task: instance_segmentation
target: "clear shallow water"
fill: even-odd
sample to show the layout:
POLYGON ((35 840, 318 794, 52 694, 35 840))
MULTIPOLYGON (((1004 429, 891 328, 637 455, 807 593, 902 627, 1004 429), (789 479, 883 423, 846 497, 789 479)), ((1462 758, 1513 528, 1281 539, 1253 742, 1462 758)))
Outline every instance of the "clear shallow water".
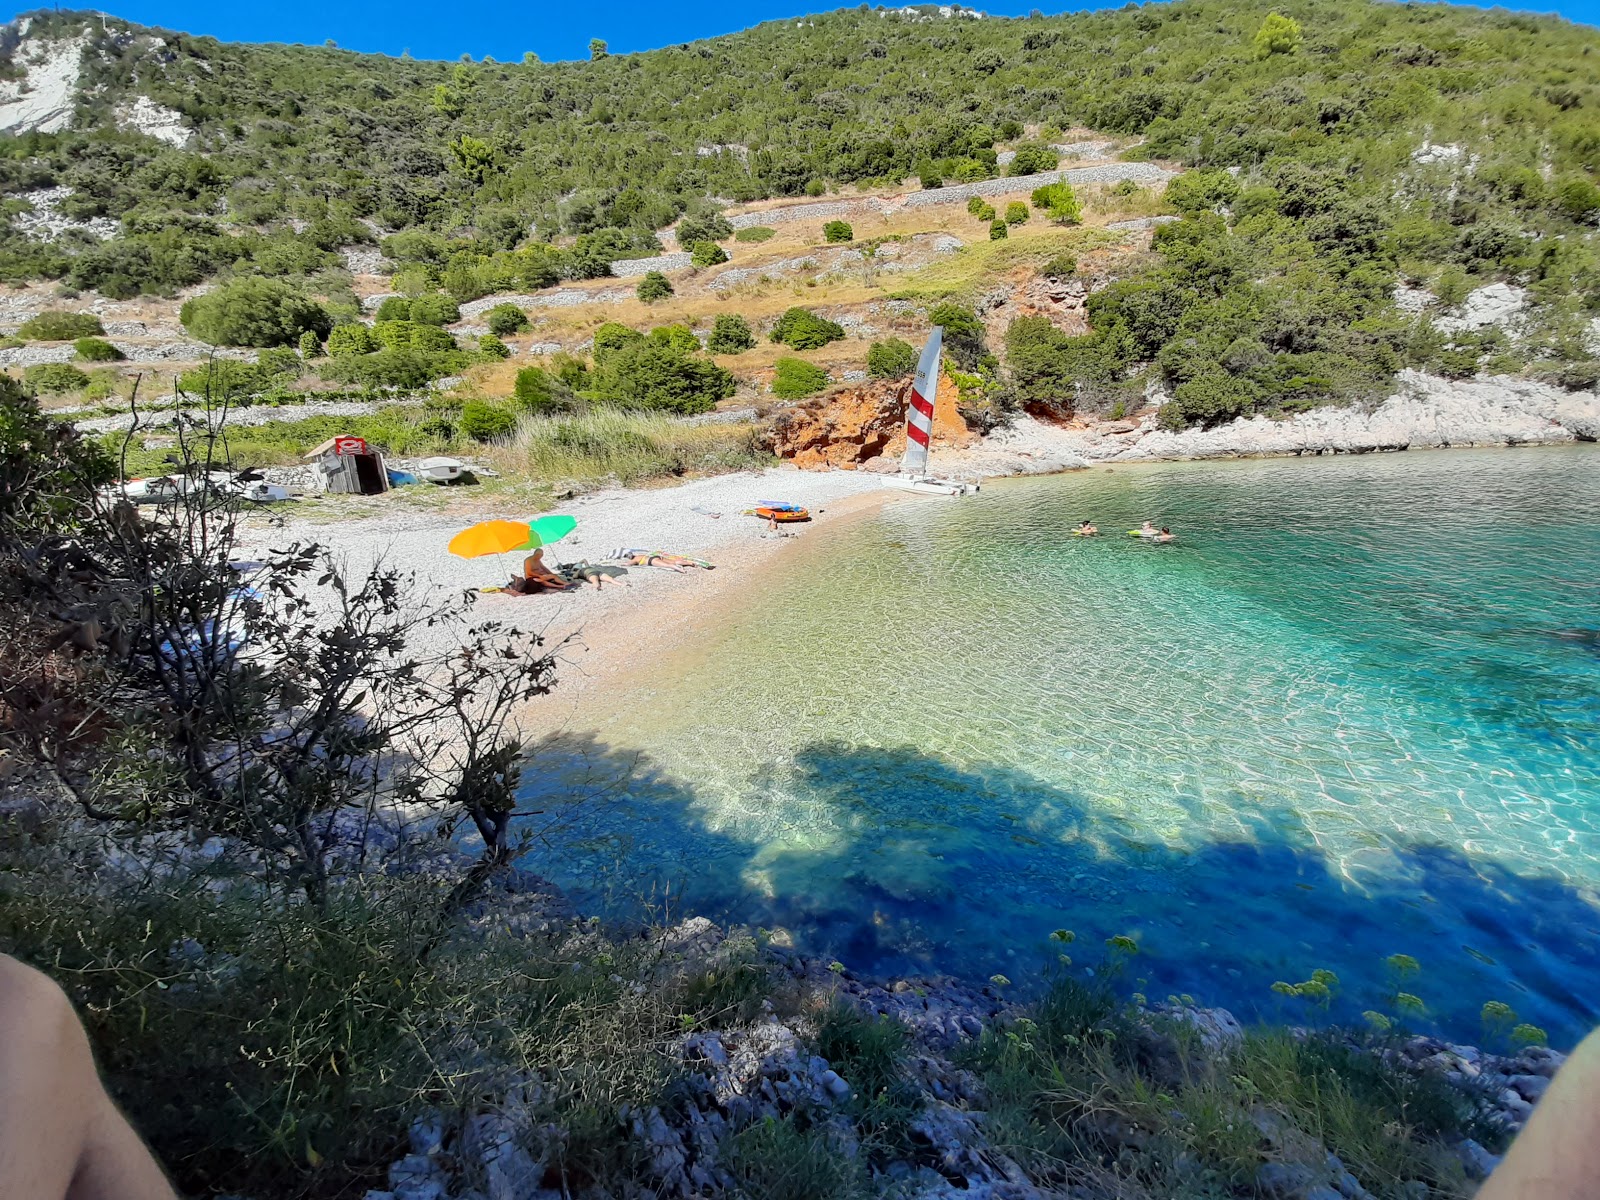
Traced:
POLYGON ((1325 966, 1341 976, 1340 1015, 1375 1006, 1387 985, 1383 958, 1407 952, 1424 968, 1410 984, 1444 1031, 1475 1037, 1484 1000, 1501 999, 1565 1044, 1600 1019, 1600 447, 1125 468, 995 484, 971 500, 907 499, 862 522, 803 540, 751 610, 640 674, 548 780, 610 780, 624 764, 638 768, 584 816, 584 840, 537 865, 600 904, 628 904, 646 878, 671 884, 687 907, 792 930, 800 944, 855 967, 1028 976, 1051 929, 1073 928, 1082 964, 1114 933, 1140 941, 1130 983, 1159 996, 1174 990, 1270 1017, 1301 1011, 1269 990, 1325 966), (1156 548, 1123 535, 1147 514, 1179 531, 1180 544, 1156 548), (1092 541, 1065 536, 1085 516, 1106 532, 1092 541))

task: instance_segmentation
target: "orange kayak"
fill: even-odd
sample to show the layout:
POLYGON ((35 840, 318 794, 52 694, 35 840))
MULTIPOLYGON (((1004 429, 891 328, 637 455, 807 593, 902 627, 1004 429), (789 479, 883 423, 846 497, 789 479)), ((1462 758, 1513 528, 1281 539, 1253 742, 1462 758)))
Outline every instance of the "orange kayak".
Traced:
POLYGON ((808 510, 803 508, 779 509, 764 507, 758 507, 752 510, 753 514, 761 518, 778 522, 794 522, 809 521, 811 518, 808 510))

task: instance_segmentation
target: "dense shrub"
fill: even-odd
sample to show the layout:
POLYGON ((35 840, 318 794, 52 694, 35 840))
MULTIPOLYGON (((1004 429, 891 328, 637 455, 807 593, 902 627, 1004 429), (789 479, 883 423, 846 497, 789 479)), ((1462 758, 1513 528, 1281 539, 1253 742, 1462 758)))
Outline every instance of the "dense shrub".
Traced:
POLYGON ((101 335, 105 332, 99 317, 91 313, 75 313, 60 311, 46 311, 38 314, 23 323, 18 330, 18 336, 26 340, 45 341, 68 341, 90 336, 101 335))
POLYGON ((490 358, 498 360, 508 359, 511 355, 511 350, 501 339, 492 334, 486 333, 478 337, 478 346, 481 353, 490 358))
POLYGON ((1048 278, 1056 280, 1064 280, 1070 278, 1076 274, 1078 264, 1076 258, 1071 253, 1061 253, 1054 256, 1040 267, 1040 274, 1048 278))
POLYGON ((744 243, 761 243, 770 240, 776 235, 776 231, 768 227, 754 226, 738 229, 734 235, 736 241, 744 243))
POLYGON ((636 296, 642 302, 651 304, 670 297, 674 294, 673 285, 662 272, 653 270, 646 273, 641 279, 636 289, 636 296))
POLYGON ((706 358, 648 338, 637 337, 612 350, 594 371, 588 394, 598 400, 627 407, 665 410, 682 414, 709 412, 716 403, 733 395, 736 385, 733 375, 706 358))
POLYGON ((1027 222, 1029 215, 1028 205, 1021 201, 1012 201, 1007 204, 1004 215, 1005 222, 1009 225, 1017 225, 1027 222))
POLYGON ((701 242, 720 242, 734 236, 734 230, 730 222, 718 212, 698 214, 686 214, 675 227, 675 234, 680 247, 690 247, 701 242))
POLYGON ((614 322, 607 322, 598 328, 593 337, 593 354, 597 364, 603 364, 613 352, 644 340, 645 335, 627 326, 614 322))
POLYGON ((1002 219, 997 219, 990 222, 989 235, 989 240, 1001 240, 1007 238, 1009 233, 1009 228, 1006 221, 1002 219))
POLYGON ((463 404, 456 423, 457 428, 461 435, 475 441, 486 442, 506 437, 516 428, 516 417, 511 411, 501 406, 477 400, 468 400, 463 404))
POLYGON ((323 346, 316 332, 308 330, 300 336, 298 347, 302 359, 309 360, 320 356, 323 351, 323 346))
POLYGON ((407 296, 388 296, 380 303, 374 318, 379 321, 406 321, 411 320, 411 301, 407 296))
MULTIPOLYGON (((455 339, 448 331, 433 325, 406 321, 375 322, 371 330, 372 334, 383 347, 390 350, 409 350, 427 353, 445 352, 457 349, 455 339)), ((330 335, 330 353, 333 339, 330 335)))
POLYGON ((837 323, 818 316, 811 311, 802 307, 791 307, 779 319, 769 336, 773 342, 787 345, 798 350, 815 349, 846 336, 844 328, 837 323))
POLYGON ((890 338, 882 342, 875 342, 870 346, 867 357, 867 369, 870 377, 876 379, 901 379, 913 373, 916 367, 918 355, 916 348, 902 339, 890 338))
POLYGON ((488 328, 492 334, 501 337, 527 330, 530 326, 529 318, 524 310, 512 303, 501 303, 489 309, 487 314, 488 328))
POLYGON ((426 386, 430 381, 462 370, 467 364, 466 356, 458 352, 431 353, 407 349, 385 349, 375 353, 331 359, 318 372, 327 380, 368 387, 413 390, 426 386))
POLYGON ((306 330, 325 337, 332 325, 327 311, 292 285, 273 279, 246 277, 220 284, 213 291, 186 301, 179 313, 181 322, 194 337, 214 345, 263 347, 295 344, 306 330))
POLYGON ((432 293, 415 297, 410 302, 408 320, 415 323, 434 326, 442 326, 457 322, 462 318, 457 301, 450 296, 438 293, 432 293))
POLYGON ((534 413, 548 413, 566 411, 572 407, 574 398, 570 390, 542 367, 530 366, 517 371, 513 394, 516 405, 524 411, 534 413))
POLYGON ((968 199, 966 207, 967 211, 970 215, 977 216, 981 213, 984 208, 988 207, 987 201, 981 195, 974 195, 968 199))
POLYGON ((994 207, 986 202, 982 202, 977 208, 974 214, 980 222, 991 223, 996 219, 997 213, 994 207))
POLYGON ((89 384, 89 375, 66 363, 45 363, 27 367, 24 373, 24 381, 29 388, 37 392, 48 394, 59 394, 80 391, 89 384))
POLYGON ((1013 159, 1007 169, 1007 174, 1014 177, 1033 175, 1053 170, 1057 167, 1060 157, 1059 153, 1049 146, 1036 144, 1026 144, 1017 148, 1013 159))
POLYGON ((696 353, 702 349, 699 339, 688 326, 680 323, 657 327, 651 330, 647 337, 652 344, 671 348, 686 354, 696 353))
POLYGON ((854 235, 852 225, 842 220, 830 220, 823 225, 822 230, 825 242, 829 244, 843 244, 853 241, 854 235))
POLYGON ((729 255, 718 244, 708 241, 701 241, 693 244, 691 252, 691 262, 694 267, 701 268, 719 264, 728 261, 729 255))
POLYGON ((1082 207, 1071 186, 1064 182, 1058 182, 1035 189, 1031 197, 1034 208, 1044 212, 1053 223, 1066 225, 1082 223, 1082 207))
POLYGON ((707 350, 713 354, 736 354, 753 347, 757 343, 748 323, 741 314, 719 314, 715 319, 707 344, 707 350))
POLYGON ((93 337, 77 338, 74 344, 76 357, 84 361, 93 362, 110 362, 123 360, 126 356, 116 346, 102 339, 93 337))
POLYGON ((936 305, 928 314, 930 323, 942 327, 944 350, 964 369, 973 370, 979 367, 988 354, 985 338, 985 327, 974 311, 967 306, 947 301, 936 305))
POLYGON ((227 401, 236 403, 261 394, 272 385, 272 373, 258 364, 251 364, 229 359, 216 359, 186 371, 179 376, 178 385, 180 391, 194 397, 203 397, 212 401, 227 401))
MULTIPOLYGON (((382 349, 384 344, 368 326, 357 323, 338 326, 329 332, 326 345, 328 354, 335 357, 366 354, 382 349)), ((392 326, 401 322, 386 321, 385 324, 392 326)))
POLYGON ((1203 170, 1187 172, 1170 181, 1165 192, 1167 202, 1184 214, 1191 214, 1217 210, 1232 204, 1239 198, 1242 188, 1235 176, 1224 170, 1203 170))
POLYGON ((772 388, 773 395, 785 400, 796 400, 814 395, 825 389, 829 381, 826 370, 800 359, 789 356, 777 359, 772 388))

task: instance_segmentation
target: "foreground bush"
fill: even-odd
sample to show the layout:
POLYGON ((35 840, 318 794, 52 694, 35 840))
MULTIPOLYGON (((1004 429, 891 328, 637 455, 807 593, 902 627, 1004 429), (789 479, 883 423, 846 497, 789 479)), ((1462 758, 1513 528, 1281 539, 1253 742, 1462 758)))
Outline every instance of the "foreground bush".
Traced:
POLYGON ((109 362, 122 361, 125 357, 122 351, 110 342, 94 337, 82 337, 75 340, 74 346, 76 357, 82 361, 93 362, 109 362))
POLYGON ((869 349, 867 359, 867 370, 871 378, 888 380, 905 378, 913 373, 917 365, 918 350, 900 338, 889 338, 882 342, 874 342, 869 349))
POLYGON ((715 319, 712 330, 707 341, 707 350, 713 354, 737 354, 755 346, 756 340, 745 317, 738 314, 719 314, 715 319))
POLYGON ((333 323, 325 310, 292 285, 273 279, 249 277, 223 282, 210 292, 186 301, 180 311, 180 321, 192 336, 214 345, 261 347, 296 345, 302 334, 309 331, 326 338, 333 323))
POLYGON ((798 350, 816 349, 845 336, 845 331, 842 325, 818 316, 810 310, 802 307, 791 307, 779 318, 770 335, 771 340, 798 350))
POLYGON ((801 399, 817 394, 827 387, 829 379, 826 371, 801 359, 790 357, 778 358, 772 386, 772 393, 780 399, 789 400, 801 399))
POLYGON ((99 317, 91 313, 76 313, 60 311, 48 311, 40 313, 24 322, 17 331, 17 336, 25 340, 44 341, 66 341, 104 334, 104 328, 99 317))
POLYGON ((524 310, 510 302, 493 306, 487 313, 488 326, 491 333, 501 337, 527 330, 530 326, 529 318, 524 310))
POLYGON ((645 273, 636 288, 636 297, 643 303, 654 303, 671 297, 674 293, 673 285, 662 272, 653 270, 645 273))
POLYGON ((848 222, 841 220, 832 220, 824 223, 822 230, 825 242, 829 244, 841 244, 853 241, 854 235, 852 226, 848 222))
POLYGON ((714 242, 706 241, 700 241, 693 244, 691 252, 691 264, 699 269, 726 262, 730 259, 727 252, 714 242))
POLYGON ((31 366, 25 369, 23 378, 29 388, 45 394, 60 394, 80 391, 89 384, 89 376, 77 368, 65 363, 46 363, 31 366))
POLYGON ((457 422, 457 428, 462 436, 478 442, 489 442, 505 437, 515 429, 517 422, 515 414, 501 406, 477 400, 468 400, 462 407, 457 422))

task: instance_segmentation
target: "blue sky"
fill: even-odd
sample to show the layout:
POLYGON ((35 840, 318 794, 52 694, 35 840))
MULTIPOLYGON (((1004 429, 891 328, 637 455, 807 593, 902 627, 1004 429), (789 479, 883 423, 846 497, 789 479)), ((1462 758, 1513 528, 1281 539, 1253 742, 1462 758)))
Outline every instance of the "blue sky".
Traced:
MULTIPOLYGON (((689 6, 630 0, 599 4, 481 0, 465 5, 422 0, 284 0, 274 3, 217 3, 213 0, 100 0, 109 12, 132 21, 236 41, 334 42, 348 49, 396 54, 408 49, 415 58, 455 59, 464 53, 514 62, 530 49, 547 61, 586 57, 590 38, 606 40, 613 52, 629 52, 736 31, 765 20, 839 7, 802 0, 706 0, 689 6)), ((1559 12, 1574 20, 1600 24, 1600 0, 1508 0, 1506 7, 1559 12)), ((1023 15, 1036 6, 1053 13, 1065 9, 1031 0, 973 5, 998 15, 1023 15)), ((1066 6, 1072 10, 1118 5, 1090 1, 1066 6)), ((62 7, 89 7, 85 0, 68 0, 62 7)))

